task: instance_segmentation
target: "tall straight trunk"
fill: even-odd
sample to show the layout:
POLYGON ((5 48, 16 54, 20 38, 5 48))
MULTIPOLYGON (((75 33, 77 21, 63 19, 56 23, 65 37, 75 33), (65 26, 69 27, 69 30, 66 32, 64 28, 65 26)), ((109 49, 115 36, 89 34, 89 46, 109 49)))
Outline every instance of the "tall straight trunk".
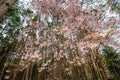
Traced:
POLYGON ((17 0, 0 0, 0 21, 2 18, 8 11, 17 0))

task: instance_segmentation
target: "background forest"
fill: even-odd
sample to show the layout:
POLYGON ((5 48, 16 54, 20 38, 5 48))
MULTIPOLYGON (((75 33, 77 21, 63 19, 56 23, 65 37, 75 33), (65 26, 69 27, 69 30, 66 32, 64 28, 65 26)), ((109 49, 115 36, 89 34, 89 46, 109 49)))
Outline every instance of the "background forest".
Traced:
POLYGON ((0 80, 120 80, 120 22, 120 0, 0 0, 0 80))

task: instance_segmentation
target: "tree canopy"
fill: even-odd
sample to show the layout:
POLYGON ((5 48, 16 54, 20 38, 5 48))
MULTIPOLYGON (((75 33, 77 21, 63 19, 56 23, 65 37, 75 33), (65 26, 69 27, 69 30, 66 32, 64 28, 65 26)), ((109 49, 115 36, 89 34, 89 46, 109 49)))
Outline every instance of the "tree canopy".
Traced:
POLYGON ((97 80, 101 80, 114 79, 119 80, 120 68, 119 58, 120 44, 119 37, 120 29, 119 31, 120 23, 120 4, 119 0, 26 0, 22 2, 22 0, 18 0, 13 6, 14 0, 8 0, 10 7, 5 7, 9 5, 1 0, 0 2, 0 6, 3 4, 5 8, 0 9, 0 10, 5 9, 3 13, 0 13, 0 20, 4 14, 4 19, 0 24, 0 68, 1 66, 0 73, 0 80, 97 80))

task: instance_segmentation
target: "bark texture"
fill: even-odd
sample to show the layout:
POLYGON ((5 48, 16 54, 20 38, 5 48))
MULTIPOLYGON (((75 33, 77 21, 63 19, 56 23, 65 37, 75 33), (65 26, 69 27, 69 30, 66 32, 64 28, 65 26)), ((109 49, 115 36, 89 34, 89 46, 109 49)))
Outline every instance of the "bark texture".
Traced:
POLYGON ((8 11, 17 0, 0 0, 0 21, 2 18, 5 14, 5 13, 9 12, 8 11))

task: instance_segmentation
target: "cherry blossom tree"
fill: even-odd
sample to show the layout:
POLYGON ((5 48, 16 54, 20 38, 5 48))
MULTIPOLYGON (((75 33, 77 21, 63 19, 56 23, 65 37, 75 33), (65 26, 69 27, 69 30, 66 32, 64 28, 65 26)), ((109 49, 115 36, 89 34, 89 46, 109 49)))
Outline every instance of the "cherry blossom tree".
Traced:
POLYGON ((29 21, 29 26, 21 29, 20 34, 14 39, 17 39, 21 44, 20 43, 18 58, 19 56, 18 66, 20 67, 18 67, 13 75, 15 75, 11 78, 15 80, 19 73, 19 71, 25 75, 22 75, 22 80, 55 80, 53 79, 62 80, 66 79, 69 80, 97 80, 95 79, 105 80, 107 79, 106 68, 107 68, 105 62, 102 58, 100 54, 100 45, 105 44, 110 44, 119 47, 119 46, 118 42, 113 40, 112 36, 114 36, 119 33, 114 26, 118 26, 120 22, 118 12, 119 14, 119 9, 112 10, 110 7, 114 5, 111 5, 117 2, 110 0, 104 2, 104 0, 98 0, 98 3, 95 2, 90 0, 32 0, 31 2, 31 6, 34 11, 31 15, 34 18, 29 21), (107 3, 106 5, 104 4, 107 3))

